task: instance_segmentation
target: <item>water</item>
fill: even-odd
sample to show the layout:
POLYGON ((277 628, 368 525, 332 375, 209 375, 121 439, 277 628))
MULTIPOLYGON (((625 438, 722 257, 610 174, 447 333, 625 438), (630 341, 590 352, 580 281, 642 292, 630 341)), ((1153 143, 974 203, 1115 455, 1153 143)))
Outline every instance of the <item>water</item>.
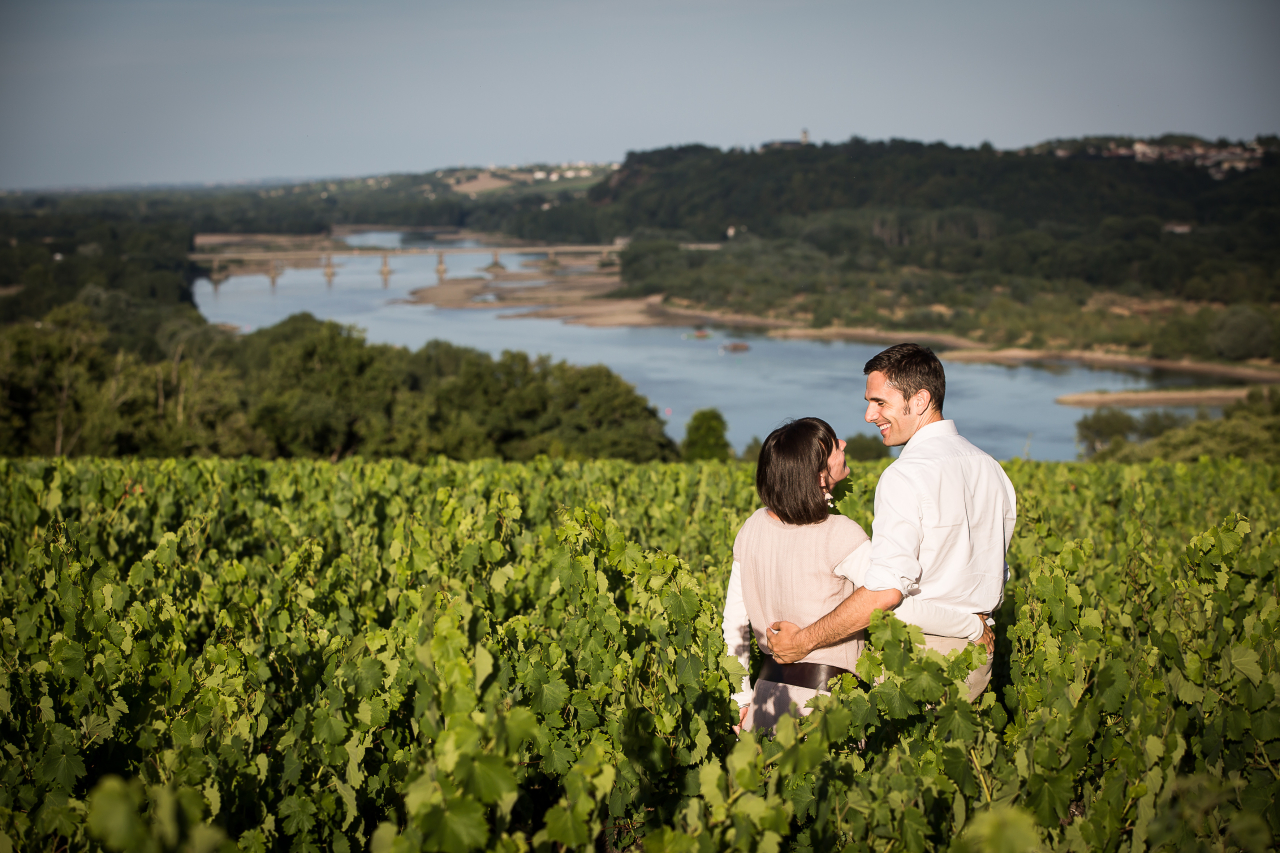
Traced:
MULTIPOLYGON (((829 421, 840 435, 878 434, 861 419, 864 411, 862 365, 883 346, 863 343, 786 340, 714 330, 708 339, 695 339, 688 328, 589 328, 540 319, 510 319, 511 308, 440 309, 427 305, 396 304, 413 289, 436 283, 436 255, 392 256, 393 274, 385 290, 380 276, 381 256, 335 257, 338 273, 330 289, 320 269, 284 271, 273 292, 265 275, 231 277, 215 289, 206 278, 195 283, 196 305, 211 322, 234 324, 247 331, 273 324, 299 311, 362 328, 369 341, 417 348, 434 337, 498 355, 504 350, 519 350, 581 365, 603 363, 630 382, 665 416, 668 434, 678 441, 691 414, 699 408, 717 407, 728 421, 730 442, 740 451, 754 436, 764 437, 785 418, 815 415, 829 421), (731 340, 747 341, 749 352, 721 354, 720 346, 731 340)), ((946 363, 947 377, 946 416, 955 419, 962 434, 997 458, 1076 459, 1075 421, 1087 411, 1055 404, 1060 395, 1099 390, 1116 391, 1205 384, 1201 378, 1142 370, 1101 370, 1068 363, 1016 366, 946 363)), ((349 244, 369 247, 477 245, 455 241, 434 242, 411 234, 372 232, 349 237, 349 244)), ((491 254, 445 256, 449 277, 482 276, 491 254)), ((501 253, 506 268, 517 269, 537 253, 501 253)))

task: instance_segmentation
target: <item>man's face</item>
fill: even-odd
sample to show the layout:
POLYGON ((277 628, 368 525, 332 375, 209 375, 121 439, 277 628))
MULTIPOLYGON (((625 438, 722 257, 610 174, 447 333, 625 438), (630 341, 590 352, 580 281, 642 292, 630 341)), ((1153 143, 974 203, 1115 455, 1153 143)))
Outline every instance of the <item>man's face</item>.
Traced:
POLYGON ((865 395, 868 405, 864 418, 866 422, 875 424, 880 431, 885 446, 898 446, 906 444, 924 422, 928 414, 927 400, 922 399, 928 392, 920 392, 908 401, 897 388, 890 385, 885 374, 879 371, 874 371, 868 375, 865 395))

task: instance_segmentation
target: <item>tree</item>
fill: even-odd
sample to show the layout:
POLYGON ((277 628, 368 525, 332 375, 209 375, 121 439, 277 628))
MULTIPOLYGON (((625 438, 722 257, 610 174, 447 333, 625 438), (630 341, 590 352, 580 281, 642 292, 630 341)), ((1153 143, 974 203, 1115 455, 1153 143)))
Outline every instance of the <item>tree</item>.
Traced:
POLYGON ((871 461, 890 457, 889 448, 884 445, 882 440, 874 436, 862 434, 856 434, 845 438, 846 446, 845 453, 847 458, 853 461, 871 461))
POLYGON ((1264 358, 1271 353, 1272 323, 1258 312, 1246 306, 1233 306, 1216 319, 1209 337, 1209 346, 1219 355, 1226 359, 1239 360, 1251 358, 1264 358))
POLYGON ((681 447, 684 460, 727 460, 733 458, 733 451, 726 438, 727 424, 718 409, 711 408, 695 412, 686 427, 686 435, 681 447))
POLYGON ((1133 416, 1123 410, 1111 407, 1103 407, 1077 421, 1077 439, 1084 449, 1086 455, 1091 456, 1105 449, 1113 443, 1126 441, 1129 435, 1135 432, 1138 425, 1133 416))

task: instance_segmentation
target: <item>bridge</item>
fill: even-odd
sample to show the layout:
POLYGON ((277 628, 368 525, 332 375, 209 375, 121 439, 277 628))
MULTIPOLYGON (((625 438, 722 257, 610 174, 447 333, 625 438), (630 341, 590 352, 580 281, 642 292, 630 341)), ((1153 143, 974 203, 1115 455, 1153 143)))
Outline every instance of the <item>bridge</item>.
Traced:
MULTIPOLYGON (((299 250, 256 250, 189 253, 190 260, 211 265, 211 276, 216 283, 220 281, 219 272, 222 264, 267 264, 269 278, 273 288, 281 272, 290 262, 323 264, 326 281, 331 285, 336 273, 333 261, 334 256, 382 256, 381 274, 385 288, 393 271, 389 263, 392 256, 420 255, 437 255, 436 273, 442 282, 447 271, 444 255, 492 254, 492 262, 486 269, 497 271, 506 269, 499 260, 499 254, 545 255, 547 265, 558 265, 557 255, 599 255, 602 261, 626 248, 625 244, 592 245, 587 243, 544 246, 529 245, 413 248, 375 248, 345 247, 299 250)), ((682 250, 713 251, 721 249, 720 243, 688 243, 679 245, 682 250)))

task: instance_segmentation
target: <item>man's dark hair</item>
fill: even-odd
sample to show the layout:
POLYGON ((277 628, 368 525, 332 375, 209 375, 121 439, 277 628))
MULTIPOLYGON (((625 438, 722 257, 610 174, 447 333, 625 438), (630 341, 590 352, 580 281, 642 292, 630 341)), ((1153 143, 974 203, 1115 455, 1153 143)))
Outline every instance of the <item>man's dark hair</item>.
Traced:
POLYGON ((787 423, 772 432, 761 446, 756 476, 756 487, 762 503, 787 524, 804 525, 820 523, 830 515, 819 477, 827 469, 829 457, 837 445, 836 433, 829 424, 819 418, 801 418, 787 423))
POLYGON ((929 391, 932 405, 938 413, 942 413, 946 387, 945 374, 942 364, 932 350, 914 343, 902 343, 888 348, 875 356, 864 365, 864 376, 877 371, 884 374, 888 383, 909 399, 923 389, 929 391))

